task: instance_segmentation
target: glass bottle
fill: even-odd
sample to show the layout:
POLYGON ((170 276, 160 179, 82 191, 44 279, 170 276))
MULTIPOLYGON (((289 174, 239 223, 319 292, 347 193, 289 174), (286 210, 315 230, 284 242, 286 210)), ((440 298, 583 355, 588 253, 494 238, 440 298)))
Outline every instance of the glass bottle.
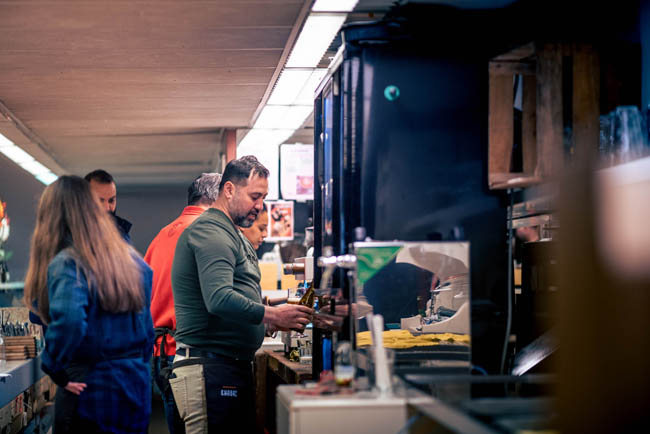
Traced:
POLYGON ((307 289, 303 295, 298 303, 300 305, 305 306, 311 308, 315 307, 314 306, 315 293, 313 287, 313 283, 310 283, 307 289))
POLYGON ((352 362, 352 348, 350 342, 346 341, 342 341, 337 344, 335 355, 335 364, 334 371, 336 383, 340 386, 349 386, 351 385, 355 375, 355 368, 352 362))

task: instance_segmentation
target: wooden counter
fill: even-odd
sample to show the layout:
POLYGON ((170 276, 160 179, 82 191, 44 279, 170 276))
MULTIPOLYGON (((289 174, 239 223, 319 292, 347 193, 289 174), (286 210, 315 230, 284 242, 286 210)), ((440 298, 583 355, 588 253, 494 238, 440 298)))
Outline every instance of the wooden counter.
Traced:
POLYGON ((312 366, 289 361, 284 355, 283 351, 261 350, 255 355, 256 399, 256 415, 258 432, 263 433, 265 426, 269 433, 275 433, 275 398, 277 386, 283 384, 298 384, 312 379, 312 366))

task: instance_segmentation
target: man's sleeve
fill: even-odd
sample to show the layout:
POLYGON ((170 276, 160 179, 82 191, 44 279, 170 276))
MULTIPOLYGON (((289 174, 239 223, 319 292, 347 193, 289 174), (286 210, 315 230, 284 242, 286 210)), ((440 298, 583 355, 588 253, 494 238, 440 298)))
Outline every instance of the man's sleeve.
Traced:
POLYGON ((255 324, 261 323, 264 315, 264 306, 236 292, 233 288, 233 280, 236 263, 237 244, 226 231, 214 223, 205 221, 200 225, 195 225, 189 235, 189 242, 194 252, 197 266, 203 299, 207 309, 210 313, 231 321, 243 321, 255 324))

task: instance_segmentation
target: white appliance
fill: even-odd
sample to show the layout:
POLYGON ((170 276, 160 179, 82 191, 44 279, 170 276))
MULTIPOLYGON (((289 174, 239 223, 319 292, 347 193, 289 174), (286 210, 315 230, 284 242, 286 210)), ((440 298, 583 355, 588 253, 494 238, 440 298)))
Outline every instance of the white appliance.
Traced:
POLYGON ((388 396, 381 396, 376 392, 367 391, 346 395, 305 396, 295 394, 296 390, 306 387, 301 385, 282 385, 277 388, 276 397, 276 421, 278 434, 318 434, 371 433, 375 434, 388 433, 394 434, 399 432, 405 425, 407 421, 407 403, 430 403, 432 398, 414 389, 398 389, 394 395, 388 396))

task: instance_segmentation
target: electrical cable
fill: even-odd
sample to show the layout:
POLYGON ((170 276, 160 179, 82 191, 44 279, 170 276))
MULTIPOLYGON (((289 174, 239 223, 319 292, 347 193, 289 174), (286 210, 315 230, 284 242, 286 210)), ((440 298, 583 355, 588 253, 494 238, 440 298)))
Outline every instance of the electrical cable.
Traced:
POLYGON ((507 192, 510 200, 510 204, 507 215, 508 241, 508 272, 507 295, 507 317, 504 344, 500 369, 500 373, 504 375, 506 357, 507 355, 509 339, 511 330, 512 312, 512 290, 513 292, 512 283, 512 253, 513 255, 512 246, 513 237, 512 230, 512 220, 514 200, 512 189, 508 189, 507 192))

